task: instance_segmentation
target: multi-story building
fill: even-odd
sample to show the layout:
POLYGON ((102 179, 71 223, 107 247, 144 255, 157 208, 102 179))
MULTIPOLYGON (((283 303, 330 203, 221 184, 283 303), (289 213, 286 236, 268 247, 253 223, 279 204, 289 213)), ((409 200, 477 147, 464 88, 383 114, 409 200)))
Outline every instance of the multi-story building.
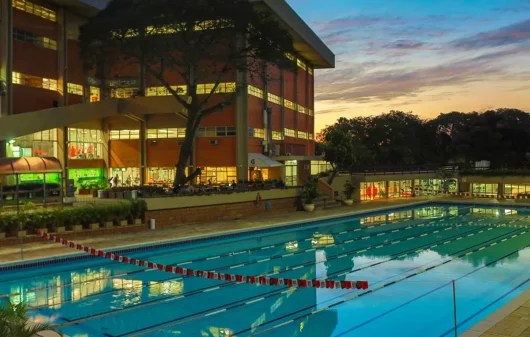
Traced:
MULTIPOLYGON (((183 108, 159 83, 142 80, 138 72, 96 75, 86 73, 79 55, 78 28, 107 4, 107 0, 3 0, 0 9, 0 93, 0 157, 52 156, 60 159, 67 177, 74 180, 98 179, 119 173, 123 183, 140 184, 168 181, 173 179, 180 146, 184 136, 185 120, 177 113, 183 108), (135 97, 140 90, 144 94, 135 97)), ((297 55, 286 55, 299 65, 296 72, 287 72, 272 68, 268 70, 277 80, 265 84, 242 74, 228 79, 220 85, 219 93, 231 92, 238 86, 248 88, 238 92, 235 104, 204 119, 195 141, 194 154, 191 165, 202 168, 201 180, 217 182, 252 179, 284 179, 289 185, 296 185, 311 173, 312 164, 314 173, 321 166, 314 154, 314 70, 334 67, 334 55, 284 0, 254 0, 272 12, 293 31, 297 55)), ((203 83, 199 87, 206 92, 211 84, 203 83)))

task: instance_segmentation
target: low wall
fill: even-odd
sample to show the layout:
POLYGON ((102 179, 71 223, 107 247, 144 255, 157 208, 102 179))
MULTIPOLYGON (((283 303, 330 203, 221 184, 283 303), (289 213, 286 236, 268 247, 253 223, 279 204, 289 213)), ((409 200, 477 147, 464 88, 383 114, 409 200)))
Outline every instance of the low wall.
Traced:
POLYGON ((277 199, 294 198, 297 196, 297 189, 293 188, 287 189, 275 189, 245 192, 236 192, 228 194, 218 194, 174 197, 148 198, 143 199, 147 204, 147 208, 149 211, 169 209, 174 209, 230 204, 250 202, 255 202, 258 193, 259 193, 263 202, 277 199))
POLYGON ((256 203, 256 192, 237 193, 226 195, 187 197, 163 198, 152 198, 157 200, 152 200, 146 199, 148 202, 148 210, 146 214, 146 222, 150 219, 155 219, 157 227, 163 227, 184 224, 205 223, 240 219, 266 213, 280 213, 293 212, 297 211, 296 192, 295 188, 290 190, 268 191, 259 191, 263 201, 256 203))

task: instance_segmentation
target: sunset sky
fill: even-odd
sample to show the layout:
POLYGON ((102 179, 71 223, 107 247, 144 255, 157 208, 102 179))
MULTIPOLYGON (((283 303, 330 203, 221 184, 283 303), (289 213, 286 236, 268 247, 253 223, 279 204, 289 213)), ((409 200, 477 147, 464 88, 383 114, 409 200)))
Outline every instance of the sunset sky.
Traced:
POLYGON ((459 111, 481 111, 502 107, 518 108, 530 112, 530 0, 327 0, 286 0, 317 33, 336 55, 336 69, 316 71, 316 133, 324 126, 335 122, 337 118, 379 114, 393 109, 414 112, 425 118, 434 117, 442 112, 459 111))

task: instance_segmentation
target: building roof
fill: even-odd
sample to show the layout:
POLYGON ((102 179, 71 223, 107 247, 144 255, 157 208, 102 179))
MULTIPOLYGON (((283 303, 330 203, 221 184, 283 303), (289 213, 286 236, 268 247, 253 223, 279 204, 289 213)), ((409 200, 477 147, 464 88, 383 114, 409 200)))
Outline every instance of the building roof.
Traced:
MULTIPOLYGON (((295 41, 295 50, 316 69, 335 68, 335 56, 332 52, 317 35, 284 0, 250 0, 250 1, 261 4, 276 14, 279 20, 287 27, 291 30, 295 41)), ((98 11, 104 8, 109 0, 48 0, 51 2, 66 8, 75 13, 84 16, 91 16, 96 15, 98 11)))

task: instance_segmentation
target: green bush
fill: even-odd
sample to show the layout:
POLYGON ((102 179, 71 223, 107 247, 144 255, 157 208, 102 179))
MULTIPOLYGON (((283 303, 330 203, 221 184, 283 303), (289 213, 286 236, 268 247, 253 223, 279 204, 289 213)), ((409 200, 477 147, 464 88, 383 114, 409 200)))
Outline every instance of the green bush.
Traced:
POLYGON ((314 200, 318 198, 320 195, 320 191, 318 190, 317 179, 313 177, 308 177, 310 178, 307 178, 303 188, 303 196, 305 204, 312 204, 314 200))
POLYGON ((132 219, 141 219, 143 220, 145 216, 145 212, 147 211, 147 203, 143 200, 133 200, 131 203, 131 213, 132 219))

